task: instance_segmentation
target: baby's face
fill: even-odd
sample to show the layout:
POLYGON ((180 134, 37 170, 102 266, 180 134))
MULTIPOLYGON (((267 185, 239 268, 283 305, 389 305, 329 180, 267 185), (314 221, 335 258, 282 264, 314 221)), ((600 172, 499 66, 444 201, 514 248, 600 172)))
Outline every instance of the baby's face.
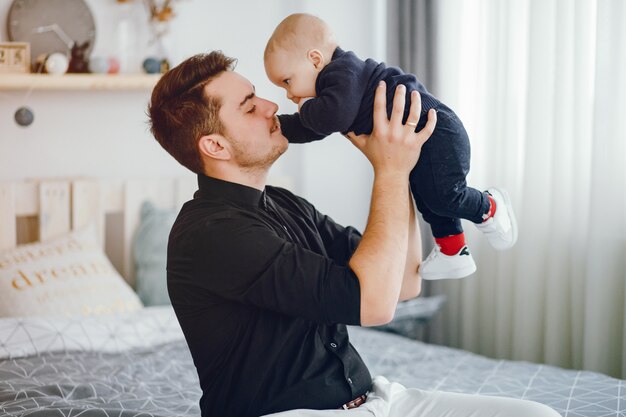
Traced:
POLYGON ((312 97, 316 97, 315 86, 316 78, 319 73, 314 64, 307 57, 305 51, 299 56, 294 53, 289 53, 282 50, 278 50, 271 53, 265 60, 265 68, 269 79, 276 85, 286 90, 287 98, 298 104, 302 98, 312 97))

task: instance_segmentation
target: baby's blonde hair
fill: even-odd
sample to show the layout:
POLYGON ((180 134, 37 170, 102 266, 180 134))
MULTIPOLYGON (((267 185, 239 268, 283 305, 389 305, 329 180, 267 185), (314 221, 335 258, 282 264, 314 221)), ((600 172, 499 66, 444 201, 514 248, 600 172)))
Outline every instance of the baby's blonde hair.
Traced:
POLYGON ((311 49, 319 49, 329 60, 337 46, 334 35, 328 24, 318 17, 304 13, 295 13, 285 18, 276 28, 267 43, 264 54, 264 59, 266 59, 274 52, 281 49, 291 52, 296 52, 304 51, 304 54, 311 49))

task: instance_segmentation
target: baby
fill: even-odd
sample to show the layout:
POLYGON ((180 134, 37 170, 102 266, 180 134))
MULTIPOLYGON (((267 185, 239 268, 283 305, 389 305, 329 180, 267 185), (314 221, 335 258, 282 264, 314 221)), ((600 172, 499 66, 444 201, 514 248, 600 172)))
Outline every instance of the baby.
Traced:
POLYGON ((404 122, 408 116, 411 90, 419 91, 422 102, 422 115, 415 131, 423 128, 427 119, 426 114, 431 107, 437 111, 437 124, 431 137, 423 146, 420 158, 410 175, 411 190, 418 209, 431 228, 436 244, 433 250, 422 264, 420 270, 423 279, 463 278, 475 272, 476 265, 466 245, 460 219, 470 220, 483 232, 493 247, 500 250, 511 248, 517 240, 517 226, 508 194, 503 189, 491 188, 484 192, 468 187, 466 181, 470 163, 470 148, 469 139, 461 121, 453 111, 430 94, 415 76, 371 59, 361 60, 352 52, 339 48, 328 25, 317 17, 306 14, 292 14, 278 25, 267 44, 264 55, 265 70, 270 80, 276 85, 286 90, 288 98, 298 104, 298 113, 279 116, 283 133, 291 143, 304 143, 321 139, 335 132, 362 134, 370 134, 373 126, 373 102, 376 87, 381 80, 386 82, 388 110, 390 116, 395 88, 401 84, 406 86, 406 104, 404 122))

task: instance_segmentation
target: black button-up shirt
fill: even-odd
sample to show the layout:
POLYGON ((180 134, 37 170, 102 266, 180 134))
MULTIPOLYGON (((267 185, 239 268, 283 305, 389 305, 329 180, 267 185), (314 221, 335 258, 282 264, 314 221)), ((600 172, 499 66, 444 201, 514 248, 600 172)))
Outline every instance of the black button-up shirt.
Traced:
POLYGON ((203 394, 200 403, 203 416, 255 416, 297 408, 330 409, 336 408, 369 390, 372 382, 368 369, 349 341, 346 324, 358 325, 360 321, 360 288, 358 279, 347 264, 361 237, 355 229, 338 225, 328 217, 321 214, 308 202, 283 189, 268 186, 265 191, 200 175, 199 188, 193 199, 183 206, 170 233, 167 266, 168 289, 173 306, 185 336, 198 373, 203 394))

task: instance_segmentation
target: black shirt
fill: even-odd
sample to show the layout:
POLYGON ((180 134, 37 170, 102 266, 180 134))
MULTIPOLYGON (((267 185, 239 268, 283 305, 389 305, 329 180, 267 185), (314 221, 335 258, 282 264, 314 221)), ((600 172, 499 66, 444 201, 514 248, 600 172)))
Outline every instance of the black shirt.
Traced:
POLYGON ((358 325, 360 321, 360 288, 358 279, 347 264, 361 237, 355 229, 338 225, 328 217, 321 214, 308 202, 283 189, 268 186, 264 192, 245 186, 199 175, 199 189, 192 200, 183 206, 170 233, 168 249, 167 274, 169 294, 196 366, 203 394, 200 403, 202 416, 255 416, 297 408, 330 409, 336 408, 369 390, 372 382, 368 369, 349 341, 346 324, 358 325))
POLYGON ((336 48, 330 61, 318 74, 315 86, 317 97, 307 101, 301 106, 299 113, 288 115, 279 115, 282 131, 291 143, 304 143, 321 139, 335 132, 346 133, 352 131, 356 134, 370 134, 373 127, 373 105, 376 88, 381 80, 386 82, 387 96, 387 112, 390 117, 396 85, 402 84, 406 86, 406 102, 404 112, 405 121, 410 108, 410 95, 412 90, 418 90, 421 96, 422 114, 433 108, 437 109, 441 104, 413 74, 405 73, 397 67, 388 67, 371 59, 361 60, 352 52, 336 48))

